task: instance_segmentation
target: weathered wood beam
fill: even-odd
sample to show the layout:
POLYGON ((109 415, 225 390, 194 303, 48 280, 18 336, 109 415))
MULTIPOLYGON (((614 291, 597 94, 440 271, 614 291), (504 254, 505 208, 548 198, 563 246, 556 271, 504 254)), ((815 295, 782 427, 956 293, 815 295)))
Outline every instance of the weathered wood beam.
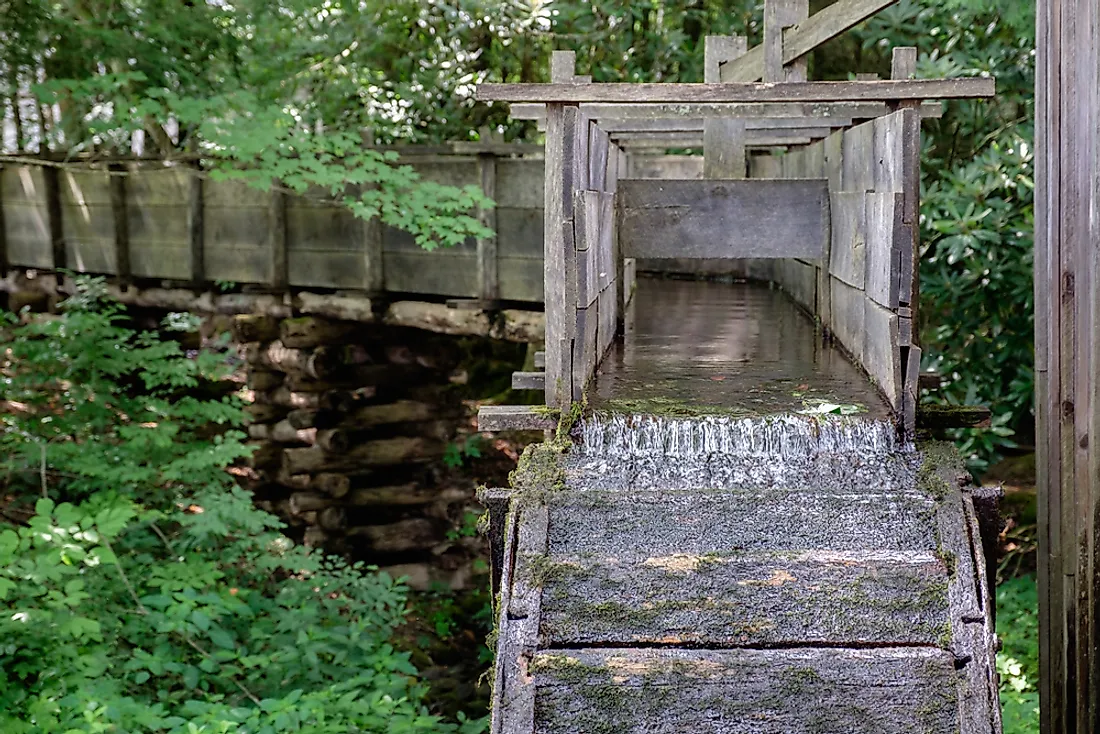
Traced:
MULTIPOLYGON (((892 110, 885 103, 863 102, 802 103, 798 102, 744 103, 710 103, 687 106, 675 104, 627 103, 598 103, 581 105, 581 111, 590 119, 596 120, 601 126, 608 120, 659 120, 685 118, 707 119, 733 116, 754 119, 799 119, 825 121, 835 124, 845 119, 869 119, 889 114, 892 110)), ((520 102, 508 105, 512 119, 545 121, 545 104, 520 102)), ((920 107, 922 118, 933 119, 942 117, 942 105, 937 102, 925 102, 920 107)))
POLYGON ((545 365, 546 355, 544 351, 536 351, 533 357, 534 367, 539 370, 544 369, 545 365))
MULTIPOLYGON (((764 23, 764 66, 763 81, 768 82, 805 82, 807 78, 807 65, 805 60, 799 57, 788 62, 784 61, 785 34, 787 29, 806 19, 809 14, 809 0, 765 0, 764 23)), ((721 82, 721 73, 714 81, 721 82)))
POLYGON ((545 372, 526 372, 518 371, 512 373, 511 382, 511 386, 513 390, 543 390, 545 387, 545 372))
POLYGON ((559 412, 545 407, 527 406, 482 406, 478 413, 478 431, 530 430, 554 430, 557 426, 559 412))
MULTIPOLYGON (((498 258, 498 245, 496 236, 491 235, 487 237, 479 237, 476 242, 478 266, 478 288, 479 298, 486 303, 495 302, 499 297, 500 292, 498 258)), ((488 154, 480 154, 478 160, 481 186, 483 194, 490 199, 494 199, 496 195, 496 158, 488 154)), ((478 208, 478 219, 480 224, 495 232, 497 228, 496 208, 491 206, 478 208)))
MULTIPOLYGON (((883 9, 893 4, 898 0, 840 0, 794 26, 785 30, 782 39, 782 63, 789 64, 811 52, 817 47, 846 31, 883 9)), ((765 44, 752 48, 745 56, 720 67, 720 81, 725 82, 753 82, 763 78, 765 66, 765 44)))
POLYGON ((882 102, 931 99, 989 98, 995 96, 996 84, 994 78, 968 77, 967 78, 864 81, 793 82, 780 85, 747 83, 700 84, 692 83, 617 83, 595 84, 554 83, 546 84, 484 84, 478 86, 476 96, 479 101, 532 102, 567 104, 627 102, 637 104, 667 103, 688 106, 697 104, 790 102, 813 103, 874 101, 882 102))
MULTIPOLYGON (((613 136, 617 133, 665 132, 672 133, 703 132, 705 118, 672 118, 670 119, 605 119, 598 122, 600 128, 613 136)), ((814 118, 744 118, 746 130, 760 134, 791 131, 816 130, 823 128, 835 129, 851 126, 853 118, 814 118)))
MULTIPOLYGON (((747 130, 745 118, 718 118, 703 120, 704 177, 710 178, 744 179, 747 173, 747 130)), ((718 71, 720 64, 742 56, 747 52, 748 40, 746 36, 737 36, 724 41, 707 36, 705 50, 705 83, 716 83, 720 81, 718 71)))

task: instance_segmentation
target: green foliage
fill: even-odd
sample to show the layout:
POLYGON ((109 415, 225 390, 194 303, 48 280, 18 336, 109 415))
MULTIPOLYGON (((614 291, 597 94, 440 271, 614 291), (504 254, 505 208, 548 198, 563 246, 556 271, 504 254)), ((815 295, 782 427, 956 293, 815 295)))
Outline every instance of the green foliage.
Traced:
POLYGON ((1035 576, 1016 577, 1003 583, 997 588, 997 630, 1004 647, 997 655, 997 668, 1001 678, 1001 700, 1005 734, 1037 734, 1039 730, 1039 705, 1037 685, 1039 677, 1038 642, 1038 599, 1035 576))
POLYGON ((925 368, 935 368, 946 378, 942 390, 931 398, 950 404, 983 404, 992 407, 993 430, 958 432, 974 471, 982 472, 1001 450, 1014 447, 1013 434, 1029 435, 1032 429, 1033 371, 1033 309, 1032 276, 1034 165, 1033 155, 1034 2, 1013 0, 903 0, 855 32, 873 68, 889 69, 886 51, 894 45, 916 45, 920 50, 918 77, 996 75, 999 96, 994 100, 951 102, 939 121, 925 121, 922 162, 921 263, 921 325, 925 368))
POLYGON ((26 518, 0 530, 0 732, 45 734, 79 732, 254 732, 474 732, 484 730, 484 721, 442 722, 422 707, 424 691, 406 653, 397 652, 390 641, 405 615, 406 588, 386 575, 293 545, 279 531, 279 520, 254 508, 249 495, 234 485, 225 468, 247 452, 239 439, 240 408, 235 399, 189 397, 222 368, 216 354, 183 355, 176 344, 127 329, 115 307, 102 301, 99 282, 85 282, 59 318, 9 325, 3 371, 12 410, 4 418, 4 470, 11 495, 38 497, 29 513, 7 506, 5 516, 26 518), (206 438, 211 425, 222 425, 222 434, 206 438))

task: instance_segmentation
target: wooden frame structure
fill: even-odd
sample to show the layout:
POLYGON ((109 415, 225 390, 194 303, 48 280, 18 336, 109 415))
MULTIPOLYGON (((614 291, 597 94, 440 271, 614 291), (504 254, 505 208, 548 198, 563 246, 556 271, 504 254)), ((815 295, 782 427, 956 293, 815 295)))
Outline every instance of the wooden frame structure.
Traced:
POLYGON ((1041 731, 1050 734, 1074 734, 1100 731, 1100 561, 1100 373, 1100 225, 1095 214, 1100 204, 1100 14, 1093 0, 1040 0, 1038 7, 1037 119, 1035 302, 1037 457, 1038 485, 1041 731))
MULTIPOLYGON (((631 292, 634 258, 718 258, 747 260, 750 274, 779 284, 819 320, 874 380, 910 436, 915 429, 920 352, 915 333, 919 183, 919 128, 926 98, 989 97, 996 91, 994 79, 915 80, 916 49, 895 49, 893 80, 806 83, 796 60, 764 75, 781 83, 715 83, 716 69, 734 68, 747 49, 744 39, 707 38, 708 75, 705 84, 596 84, 576 75, 572 52, 554 52, 551 84, 481 85, 479 99, 544 105, 544 113, 528 105, 522 112, 545 120, 546 142, 544 247, 547 342, 543 384, 547 405, 564 410, 580 399, 615 337, 631 292), (630 136, 647 135, 655 145, 703 144, 705 181, 626 179, 619 163, 630 136), (782 156, 748 156, 746 151, 765 134, 785 143, 782 156)), ((796 0, 774 0, 769 6, 799 5, 796 0)), ((500 426, 487 410, 483 427, 500 426)), ((537 385, 537 376, 525 376, 520 383, 537 385)))

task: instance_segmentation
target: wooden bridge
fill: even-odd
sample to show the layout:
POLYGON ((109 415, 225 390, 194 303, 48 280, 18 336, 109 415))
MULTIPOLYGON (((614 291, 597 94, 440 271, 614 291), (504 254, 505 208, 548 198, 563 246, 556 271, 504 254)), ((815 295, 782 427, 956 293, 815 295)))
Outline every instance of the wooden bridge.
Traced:
POLYGON ((895 49, 894 79, 810 84, 793 45, 815 22, 798 3, 767 2, 764 47, 748 53, 744 39, 707 38, 707 84, 596 84, 576 75, 572 53, 555 52, 550 85, 482 85, 480 99, 523 104, 519 113, 545 119, 545 372, 516 375, 517 382, 544 390, 546 406, 483 408, 482 428, 542 427, 555 432, 524 455, 509 490, 488 490, 500 594, 492 728, 495 733, 634 732, 943 732, 1000 732, 991 600, 973 491, 953 449, 915 440, 920 348, 916 336, 920 116, 925 99, 992 96, 993 79, 914 80, 915 49, 895 49), (633 135, 703 143, 705 179, 637 179, 623 173, 619 139, 633 135), (634 278, 635 261, 736 259, 745 273, 772 286, 664 283, 634 278), (745 153, 765 129, 785 131, 793 144, 765 156, 745 153))

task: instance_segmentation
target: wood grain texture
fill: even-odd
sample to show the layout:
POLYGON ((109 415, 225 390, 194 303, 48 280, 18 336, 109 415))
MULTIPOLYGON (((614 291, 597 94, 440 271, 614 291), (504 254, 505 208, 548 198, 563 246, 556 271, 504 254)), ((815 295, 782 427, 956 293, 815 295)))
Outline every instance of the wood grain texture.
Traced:
POLYGON ((903 214, 904 194, 891 192, 869 194, 866 198, 866 267, 865 288, 868 298, 889 309, 897 309, 900 284, 902 249, 911 245, 905 238, 908 233, 902 220, 903 214))
MULTIPOLYGON (((898 0, 838 0, 784 33, 782 63, 789 63, 807 54, 815 48, 837 36, 898 0)), ((762 78, 765 70, 765 44, 752 49, 736 63, 726 65, 722 68, 720 82, 753 82, 762 78)))
POLYGON ((617 201, 619 238, 623 256, 667 258, 686 257, 734 258, 741 257, 790 257, 817 258, 821 256, 827 186, 825 181, 659 181, 628 179, 621 182, 617 201))
POLYGON ((996 86, 993 78, 958 78, 931 80, 894 80, 859 82, 793 82, 781 85, 742 83, 702 84, 683 83, 525 84, 481 84, 477 89, 478 101, 533 102, 571 104, 608 102, 693 104, 700 103, 833 102, 884 101, 994 97, 996 86))
POLYGON ((867 217, 866 211, 867 197, 862 193, 832 193, 830 211, 831 237, 829 273, 846 284, 857 289, 863 289, 866 281, 867 217))
POLYGON ((567 108, 562 105, 547 105, 547 115, 544 202, 544 259, 543 264, 547 339, 546 350, 546 404, 555 407, 567 407, 571 400, 572 321, 570 311, 576 307, 576 277, 572 270, 575 266, 572 219, 566 216, 566 198, 572 203, 572 156, 567 157, 567 140, 575 136, 576 109, 567 117, 567 108))
MULTIPOLYGON (((478 297, 485 302, 493 302, 500 297, 499 263, 498 256, 498 238, 494 236, 478 237, 476 245, 478 264, 478 297)), ((484 195, 491 200, 496 198, 496 160, 493 156, 483 155, 478 157, 481 188, 484 195)), ((478 208, 477 216, 479 223, 490 230, 497 231, 497 213, 494 205, 478 208)))

